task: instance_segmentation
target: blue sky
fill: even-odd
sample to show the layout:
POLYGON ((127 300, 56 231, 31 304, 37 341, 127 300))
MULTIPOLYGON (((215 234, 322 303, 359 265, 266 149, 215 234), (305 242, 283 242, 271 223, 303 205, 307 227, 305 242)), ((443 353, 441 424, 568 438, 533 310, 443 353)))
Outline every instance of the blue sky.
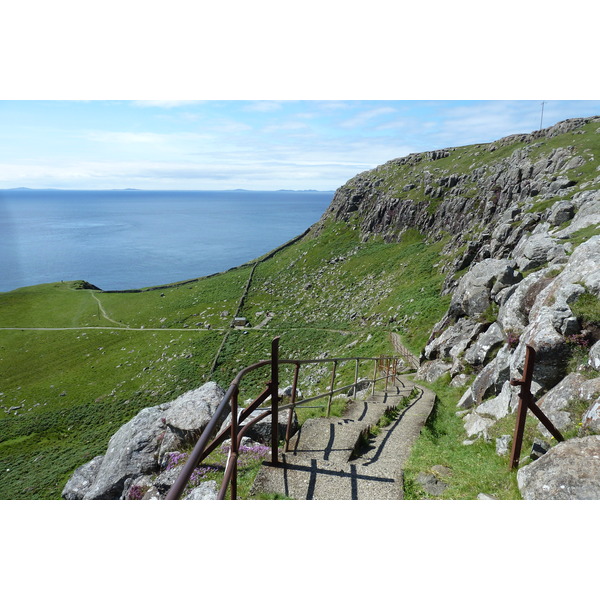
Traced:
MULTIPOLYGON (((356 174, 408 153, 491 141, 512 133, 525 133, 540 128, 542 100, 419 101, 311 100, 149 101, 130 101, 0 100, 0 188, 17 187, 79 189, 109 189, 118 188, 208 190, 243 188, 257 190, 298 189, 334 190, 356 174)), ((542 125, 549 126, 562 119, 600 114, 600 101, 546 101, 542 125)))

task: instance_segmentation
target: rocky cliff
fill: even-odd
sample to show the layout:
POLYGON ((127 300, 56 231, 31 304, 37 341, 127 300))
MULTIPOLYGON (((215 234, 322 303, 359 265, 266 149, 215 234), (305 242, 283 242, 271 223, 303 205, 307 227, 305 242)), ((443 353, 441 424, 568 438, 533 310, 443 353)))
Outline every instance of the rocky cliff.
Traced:
MULTIPOLYGON (((469 385, 457 408, 465 426, 465 444, 479 437, 490 439, 489 428, 515 411, 518 402, 517 390, 509 381, 521 377, 527 344, 537 350, 533 389, 539 405, 561 431, 570 430, 577 438, 600 432, 600 117, 568 120, 532 134, 515 135, 487 144, 408 155, 356 176, 338 190, 319 227, 328 219, 350 222, 359 228, 363 239, 378 235, 393 243, 409 229, 417 229, 431 240, 445 240, 444 256, 439 265, 446 275, 443 293, 451 295, 450 308, 433 330, 421 357, 419 377, 431 381, 449 372, 452 385, 469 385)), ((600 484, 577 477, 564 486, 548 485, 548 476, 555 482, 565 478, 546 466, 555 457, 559 464, 572 466, 576 455, 584 463, 600 453, 600 436, 590 435, 593 451, 568 452, 551 449, 541 460, 521 470, 546 469, 553 476, 518 475, 524 498, 600 497, 600 484)), ((539 436, 551 437, 540 424, 539 436)), ((577 443, 576 439, 559 444, 563 447, 577 443)))

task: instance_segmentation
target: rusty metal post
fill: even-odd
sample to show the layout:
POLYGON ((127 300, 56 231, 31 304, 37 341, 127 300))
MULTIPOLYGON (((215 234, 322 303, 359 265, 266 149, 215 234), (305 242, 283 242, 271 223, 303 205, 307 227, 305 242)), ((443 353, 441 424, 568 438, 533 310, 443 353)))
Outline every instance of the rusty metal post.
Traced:
POLYGON ((329 398, 328 400, 326 416, 329 417, 330 415, 330 410, 332 401, 334 386, 335 379, 337 366, 337 361, 334 360, 333 363, 332 375, 331 379, 330 388, 329 398))
POLYGON ((385 391, 387 394, 388 390, 390 372, 390 359, 389 357, 385 359, 385 391))
POLYGON ((286 429, 285 446, 285 452, 288 452, 292 420, 295 407, 296 398, 297 394, 297 384, 299 375, 300 365, 298 362, 295 367, 293 382, 292 386, 291 407, 289 410, 287 425, 286 429))
POLYGON ((272 428, 271 437, 272 463, 278 465, 278 444, 279 440, 278 431, 278 421, 279 383, 278 371, 279 363, 279 336, 272 340, 271 353, 271 380, 270 384, 271 394, 271 404, 272 412, 271 417, 272 421, 271 430, 272 428))
POLYGON ((529 408, 557 441, 564 441, 564 438, 535 402, 531 390, 531 386, 533 379, 533 372, 536 353, 532 346, 527 345, 525 361, 522 380, 510 380, 511 385, 520 386, 518 411, 510 460, 510 470, 518 467, 522 444, 527 410, 529 408))
POLYGON ((358 376, 359 370, 359 360, 358 358, 356 359, 355 370, 354 384, 353 395, 353 401, 356 401, 357 391, 358 376))
POLYGON ((238 446, 238 389, 236 388, 231 398, 231 445, 229 457, 229 460, 233 461, 232 467, 231 486, 231 500, 237 500, 237 465, 239 449, 238 446))
POLYGON ((375 359, 374 362, 373 382, 372 387, 372 395, 376 394, 375 393, 375 390, 377 374, 379 359, 375 359))
POLYGON ((519 403, 510 460, 510 469, 514 469, 518 466, 522 443, 528 405, 531 394, 530 388, 533 377, 533 369, 535 357, 535 349, 527 344, 525 361, 522 380, 510 380, 511 385, 516 386, 520 386, 519 399, 519 403))

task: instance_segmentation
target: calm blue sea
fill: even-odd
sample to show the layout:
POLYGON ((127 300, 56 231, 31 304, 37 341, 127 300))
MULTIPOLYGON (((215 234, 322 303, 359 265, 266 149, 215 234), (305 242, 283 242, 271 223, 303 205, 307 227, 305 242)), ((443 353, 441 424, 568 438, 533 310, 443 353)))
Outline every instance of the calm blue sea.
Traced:
POLYGON ((256 258, 301 233, 319 219, 333 198, 333 192, 165 191, 71 191, 11 190, 0 192, 0 291, 55 281, 83 279, 105 290, 138 288, 180 281, 219 272, 256 258))

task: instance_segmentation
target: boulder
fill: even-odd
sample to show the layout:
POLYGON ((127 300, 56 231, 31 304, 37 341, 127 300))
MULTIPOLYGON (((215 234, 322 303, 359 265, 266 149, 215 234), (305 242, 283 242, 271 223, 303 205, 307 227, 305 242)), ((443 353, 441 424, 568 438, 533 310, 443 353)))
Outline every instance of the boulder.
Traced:
POLYGON ((554 328, 554 311, 549 307, 542 307, 530 324, 524 331, 512 358, 510 368, 510 379, 520 379, 524 365, 526 352, 526 345, 531 345, 536 351, 536 356, 533 374, 533 380, 543 392, 549 390, 565 376, 567 364, 570 354, 566 339, 554 328))
POLYGON ((514 291, 506 301, 500 307, 497 320, 505 334, 511 333, 515 335, 520 335, 528 324, 530 312, 540 292, 552 282, 552 277, 548 276, 552 269, 547 268, 536 272, 529 275, 518 284, 514 291))
POLYGON ((424 351, 424 357, 430 360, 448 358, 457 358, 486 327, 483 323, 478 322, 467 317, 462 317, 455 323, 448 327, 437 337, 427 344, 424 351))
POLYGON ((514 410, 518 403, 518 391, 511 385, 509 381, 505 381, 502 387, 500 394, 492 398, 481 403, 475 410, 476 413, 490 417, 497 420, 504 417, 514 410))
POLYGON ((210 480, 201 483, 196 487, 183 499, 186 500, 217 500, 218 492, 216 481, 210 480))
POLYGON ((465 431, 466 431, 467 437, 482 437, 487 441, 489 437, 488 433, 488 429, 494 424, 494 420, 480 416, 476 413, 470 413, 463 418, 465 431))
POLYGON ((572 202, 564 200, 556 202, 551 208, 550 213, 548 217, 548 221, 551 225, 556 226, 560 225, 563 223, 572 219, 575 213, 575 208, 572 202))
POLYGON ((491 350, 504 343, 504 336, 498 323, 494 322, 486 331, 480 334, 475 343, 468 348, 464 356, 464 360, 471 365, 477 365, 484 364, 491 350))
POLYGON ((473 265, 467 273, 461 278, 457 288, 453 295, 448 312, 449 315, 457 319, 464 316, 478 317, 486 311, 490 304, 493 289, 495 295, 502 289, 518 282, 523 276, 515 271, 515 262, 502 259, 487 258, 473 265))
POLYGON ((496 357, 482 369, 473 382, 471 389, 475 403, 480 404, 486 397, 495 396, 501 392, 505 382, 509 380, 512 356, 508 347, 504 346, 498 353, 496 357))
POLYGON ((62 498, 69 500, 81 500, 90 488, 94 481, 102 464, 104 456, 100 455, 93 458, 92 460, 76 469, 62 491, 62 498))
POLYGON ((588 366, 596 370, 596 371, 600 371, 600 341, 597 341, 591 348, 589 353, 588 366))
MULTIPOLYGON (((587 420, 587 426, 595 430, 599 425, 593 410, 593 404, 600 399, 600 378, 587 379, 579 373, 570 373, 558 384, 540 398, 538 405, 559 431, 569 428, 580 422, 585 423, 587 420), (581 403, 585 403, 590 408, 585 414, 581 414, 581 403), (579 414, 572 412, 578 410, 579 414)), ((552 436, 540 422, 538 429, 546 437, 552 436)))
POLYGON ((546 233, 535 233, 528 237, 524 237, 515 248, 513 255, 516 259, 519 270, 528 270, 540 267, 545 265, 553 259, 565 257, 566 253, 564 247, 556 242, 556 240, 546 233))
POLYGON ((512 439, 512 435, 503 435, 496 439, 496 455, 503 456, 508 454, 510 450, 510 447, 512 439))
POLYGON ((433 382, 443 375, 451 370, 452 366, 449 362, 439 359, 425 362, 420 366, 415 375, 416 379, 429 382, 433 382))
MULTIPOLYGON (((128 489, 139 476, 156 472, 160 469, 161 456, 165 453, 196 441, 223 399, 225 391, 212 381, 197 389, 187 392, 174 401, 143 409, 132 419, 121 427, 111 438, 107 451, 96 472, 93 481, 86 489, 83 499, 118 499, 127 496, 128 489)), ((70 479, 66 486, 73 485, 70 479)))
POLYGON ((595 435, 581 438, 574 438, 558 444, 537 460, 519 469, 517 473, 517 480, 519 489, 523 498, 527 500, 595 500, 600 499, 600 436, 595 435))

